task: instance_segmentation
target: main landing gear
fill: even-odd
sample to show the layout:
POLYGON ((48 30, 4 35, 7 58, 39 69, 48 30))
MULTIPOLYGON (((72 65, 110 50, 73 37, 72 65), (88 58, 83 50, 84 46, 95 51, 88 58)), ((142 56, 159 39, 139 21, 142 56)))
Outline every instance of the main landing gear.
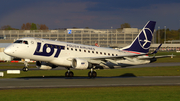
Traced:
POLYGON ((97 74, 94 70, 95 69, 91 68, 91 71, 88 72, 88 77, 90 78, 94 78, 98 75, 97 74))
POLYGON ((26 66, 22 69, 25 73, 26 72, 30 69, 28 69, 28 65, 29 65, 27 61, 24 61, 24 65, 26 66))
MULTIPOLYGON (((91 71, 88 72, 88 77, 90 78, 94 78, 98 75, 97 74, 94 70, 95 69, 91 68, 91 71)), ((70 72, 70 68, 69 67, 67 72, 65 72, 65 77, 73 77, 74 75, 74 74, 71 70, 70 72)))
POLYGON ((74 75, 74 74, 71 70, 70 72, 70 68, 67 69, 69 70, 65 73, 65 77, 73 77, 74 75))

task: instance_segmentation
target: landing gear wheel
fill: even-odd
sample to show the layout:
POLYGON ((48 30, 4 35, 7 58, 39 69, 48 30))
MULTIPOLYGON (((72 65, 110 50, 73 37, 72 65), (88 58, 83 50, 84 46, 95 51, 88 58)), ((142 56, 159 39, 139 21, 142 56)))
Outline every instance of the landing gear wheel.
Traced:
MULTIPOLYGON (((30 69, 28 69, 28 65, 29 65, 27 61, 24 61, 24 65, 26 66, 22 69, 25 73, 26 72, 30 69)), ((26 59, 25 58, 25 60, 26 60, 26 59)), ((29 59, 29 61, 30 61, 30 60, 29 59)))
POLYGON ((73 77, 74 75, 75 74, 71 71, 68 72, 68 70, 65 74, 65 77, 73 77))
POLYGON ((74 75, 74 74, 71 70, 69 73, 69 77, 73 77, 74 75))
POLYGON ((65 77, 68 77, 68 72, 69 71, 65 72, 65 77))
POLYGON ((89 71, 88 73, 88 77, 93 78, 95 78, 97 75, 98 74, 94 71, 89 71))
POLYGON ((29 69, 26 67, 25 66, 22 70, 25 72, 27 72, 29 69))

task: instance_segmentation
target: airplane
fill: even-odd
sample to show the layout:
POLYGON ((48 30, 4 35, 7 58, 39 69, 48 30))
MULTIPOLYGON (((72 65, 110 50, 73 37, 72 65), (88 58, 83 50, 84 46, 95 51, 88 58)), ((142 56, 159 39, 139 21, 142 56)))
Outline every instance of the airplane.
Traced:
POLYGON ((65 73, 65 77, 73 77, 74 73, 70 70, 71 68, 78 69, 91 69, 88 73, 89 78, 94 78, 98 75, 97 74, 94 70, 99 68, 102 69, 112 69, 130 66, 151 63, 157 60, 157 58, 170 57, 173 55, 151 56, 147 56, 151 54, 156 54, 162 44, 160 44, 158 48, 153 52, 152 53, 148 53, 150 48, 151 43, 156 22, 154 21, 148 21, 141 31, 130 45, 120 49, 120 50, 115 49, 111 48, 108 48, 93 46, 79 44, 64 42, 57 41, 37 38, 31 37, 27 37, 16 40, 16 41, 6 48, 5 47, 4 53, 11 56, 20 58, 25 59, 24 63, 25 67, 24 66, 23 71, 28 71, 28 61, 32 60, 36 61, 36 64, 37 68, 42 69, 51 69, 59 67, 64 67, 68 70, 65 73))

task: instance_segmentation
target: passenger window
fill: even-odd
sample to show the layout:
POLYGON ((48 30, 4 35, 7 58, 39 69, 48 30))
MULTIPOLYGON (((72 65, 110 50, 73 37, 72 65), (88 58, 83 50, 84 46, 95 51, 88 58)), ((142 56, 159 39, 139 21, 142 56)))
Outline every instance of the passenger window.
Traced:
POLYGON ((103 54, 106 55, 106 53, 103 54))
POLYGON ((90 53, 90 51, 87 52, 90 53))
POLYGON ((102 52, 99 53, 102 55, 102 52))
POLYGON ((94 51, 91 52, 94 53, 94 51))
POLYGON ((114 56, 114 54, 111 55, 114 56))
POLYGON ((69 48, 66 49, 69 50, 69 48))
POLYGON ((81 52, 81 49, 78 50, 81 52))
POLYGON ((86 50, 83 51, 86 52, 86 50))
POLYGON ((95 53, 98 54, 98 52, 95 53))
POLYGON ((110 56, 110 53, 107 54, 110 56))
POLYGON ((77 51, 77 49, 74 50, 77 51))
POLYGON ((70 49, 73 51, 73 48, 70 49))

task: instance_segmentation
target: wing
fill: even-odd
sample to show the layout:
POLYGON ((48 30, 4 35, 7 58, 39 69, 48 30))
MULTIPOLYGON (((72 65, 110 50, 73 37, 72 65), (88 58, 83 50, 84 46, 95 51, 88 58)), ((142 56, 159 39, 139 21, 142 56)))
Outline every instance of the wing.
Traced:
POLYGON ((141 57, 137 59, 144 60, 148 60, 156 58, 157 60, 157 58, 161 58, 170 57, 172 58, 176 55, 160 55, 162 56, 157 56, 145 57, 141 57))
POLYGON ((93 64, 95 64, 106 63, 107 61, 111 62, 115 64, 119 64, 114 60, 123 59, 126 57, 133 57, 145 55, 146 54, 137 54, 133 55, 125 55, 117 56, 103 57, 91 57, 87 58, 89 57, 83 58, 84 59, 93 64))
MULTIPOLYGON (((114 60, 122 59, 126 57, 135 57, 139 56, 148 55, 147 53, 142 53, 144 54, 131 54, 116 56, 110 56, 106 57, 108 56, 96 57, 78 57, 78 58, 86 60, 91 63, 93 64, 97 64, 104 63, 108 61, 113 62, 111 63, 116 63, 117 64, 114 60)), ((70 61, 74 60, 73 59, 73 57, 67 59, 70 61)))
MULTIPOLYGON (((83 59, 90 60, 101 60, 102 61, 109 60, 122 59, 126 57, 136 57, 146 55, 156 54, 161 46, 163 44, 160 44, 156 50, 154 52, 150 53, 134 54, 130 54, 117 56, 110 56, 106 57, 108 56, 104 57, 87 57, 83 59)), ((165 56, 161 56, 162 57, 169 57, 169 55, 165 56)), ((160 57, 160 56, 158 57, 159 59, 160 57)), ((149 58, 149 57, 148 56, 148 58, 149 58)))
MULTIPOLYGON (((154 56, 150 57, 152 56, 148 57, 149 56, 145 57, 138 57, 140 56, 149 55, 156 54, 161 46, 163 44, 160 44, 156 50, 154 52, 150 53, 135 54, 131 54, 116 56, 109 56, 95 57, 78 57, 78 58, 86 60, 90 63, 94 64, 98 64, 105 63, 108 61, 114 63, 114 64, 118 64, 115 60, 130 58, 136 57, 137 59, 142 60, 150 60, 152 62, 156 61, 157 58, 172 57, 175 55, 166 55, 158 56, 154 56)), ((74 59, 72 58, 68 58, 69 61, 71 61, 74 59)))

